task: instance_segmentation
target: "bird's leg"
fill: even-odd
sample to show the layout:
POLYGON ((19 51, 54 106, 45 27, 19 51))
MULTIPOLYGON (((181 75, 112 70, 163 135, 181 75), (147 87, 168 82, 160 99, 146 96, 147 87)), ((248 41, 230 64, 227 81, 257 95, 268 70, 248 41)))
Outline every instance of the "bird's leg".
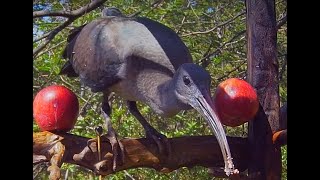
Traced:
POLYGON ((159 153, 162 155, 166 155, 169 156, 171 155, 171 147, 166 136, 160 133, 148 123, 144 117, 141 114, 137 108, 136 103, 135 101, 127 101, 127 103, 129 110, 139 121, 143 127, 145 131, 146 135, 146 138, 150 138, 154 140, 156 143, 159 149, 159 153), (165 153, 167 150, 167 154, 165 153))
POLYGON ((110 115, 111 115, 111 108, 109 104, 108 99, 109 99, 107 94, 104 94, 103 99, 104 97, 102 104, 102 109, 101 107, 102 114, 105 120, 105 124, 107 127, 107 134, 106 134, 101 137, 104 137, 108 139, 111 145, 113 154, 113 171, 115 171, 116 170, 118 157, 119 155, 121 161, 119 161, 120 165, 124 163, 124 151, 123 144, 119 141, 118 140, 117 135, 113 127, 112 126, 110 115), (120 154, 119 152, 120 150, 120 154))

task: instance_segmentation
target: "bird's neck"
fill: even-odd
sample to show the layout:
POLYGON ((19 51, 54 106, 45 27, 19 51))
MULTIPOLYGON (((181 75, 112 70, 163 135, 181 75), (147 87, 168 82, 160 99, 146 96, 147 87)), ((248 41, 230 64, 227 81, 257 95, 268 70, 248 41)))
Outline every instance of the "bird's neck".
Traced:
POLYGON ((157 89, 158 92, 157 93, 159 98, 156 105, 158 106, 158 111, 160 111, 159 114, 164 117, 168 117, 172 116, 176 114, 182 110, 186 110, 191 108, 192 107, 187 104, 182 103, 177 97, 174 89, 174 81, 171 79, 170 79, 159 85, 157 89))

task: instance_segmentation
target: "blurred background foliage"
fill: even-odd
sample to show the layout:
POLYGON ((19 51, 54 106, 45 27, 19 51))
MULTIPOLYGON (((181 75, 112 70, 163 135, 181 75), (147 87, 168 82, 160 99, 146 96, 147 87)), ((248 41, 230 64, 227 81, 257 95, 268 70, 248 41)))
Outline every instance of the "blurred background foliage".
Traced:
MULTIPOLYGON (((107 1, 100 7, 80 17, 57 34, 50 43, 33 56, 33 96, 41 89, 52 84, 58 84, 66 86, 77 94, 80 104, 80 115, 74 129, 70 133, 88 137, 95 137, 94 127, 101 125, 105 122, 100 115, 101 93, 94 94, 86 87, 81 86, 78 78, 69 78, 58 74, 66 60, 60 57, 66 44, 66 40, 69 30, 89 22, 100 16, 103 7, 117 7, 126 15, 137 14, 160 22, 168 26, 178 33, 189 49, 193 57, 195 63, 202 65, 210 72, 212 80, 211 89, 212 96, 219 82, 231 77, 237 77, 246 79, 246 24, 245 1, 241 0, 205 1, 189 0, 156 1, 150 0, 115 0, 107 1)), ((140 111, 157 130, 169 137, 200 135, 209 135, 213 133, 199 114, 192 110, 182 112, 172 118, 162 118, 153 113, 148 106, 138 103, 140 111)), ((170 173, 159 173, 152 169, 140 168, 123 171, 104 177, 104 179, 116 180, 121 179, 157 179, 161 180, 174 179, 219 179, 210 176, 206 168, 202 167, 195 167, 191 168, 181 168, 170 173)), ((277 40, 279 67, 279 89, 281 105, 287 101, 287 26, 286 22, 287 6, 287 1, 281 0, 276 0, 276 17, 278 25, 277 40)), ((120 137, 127 137, 138 138, 144 136, 143 127, 129 113, 122 100, 114 94, 111 99, 113 108, 112 120, 114 126, 120 137)), ((47 16, 33 19, 33 45, 34 49, 40 46, 44 41, 47 34, 66 21, 66 17, 52 16, 47 16)), ((87 0, 33 0, 33 11, 49 10, 51 11, 74 10, 86 5, 91 2, 87 0)), ((67 164, 62 165, 62 178, 71 180, 80 179, 99 179, 93 173, 79 166, 67 164)), ((228 136, 247 136, 247 124, 234 128, 224 127, 228 136)), ((34 165, 34 179, 48 179, 47 164, 34 165)), ((283 172, 282 179, 287 179, 287 149, 285 145, 282 149, 283 172)), ((33 132, 40 131, 33 121, 33 132)))

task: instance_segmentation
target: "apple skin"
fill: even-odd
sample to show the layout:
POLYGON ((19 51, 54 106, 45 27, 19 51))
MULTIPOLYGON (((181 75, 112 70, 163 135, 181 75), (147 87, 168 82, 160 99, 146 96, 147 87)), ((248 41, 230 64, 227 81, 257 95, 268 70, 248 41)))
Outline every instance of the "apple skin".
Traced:
POLYGON ((39 127, 42 131, 65 132, 67 132, 73 129, 77 119, 79 111, 79 104, 77 96, 69 89, 64 86, 58 85, 52 85, 47 87, 46 87, 39 91, 35 97, 33 103, 33 115, 36 122, 39 127))
POLYGON ((216 110, 222 124, 229 126, 234 127, 241 125, 253 119, 258 111, 259 107, 259 103, 257 94, 255 90, 249 83, 244 80, 237 78, 229 78, 219 84, 216 90, 213 98, 214 106, 215 110, 216 110))

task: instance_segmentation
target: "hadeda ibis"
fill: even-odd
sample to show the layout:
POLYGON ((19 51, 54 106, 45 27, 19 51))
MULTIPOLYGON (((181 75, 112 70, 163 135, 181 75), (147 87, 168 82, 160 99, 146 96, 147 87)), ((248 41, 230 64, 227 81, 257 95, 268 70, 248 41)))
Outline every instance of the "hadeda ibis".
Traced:
MULTIPOLYGON (((110 120, 111 110, 108 100, 108 95, 112 92, 114 92, 126 100, 129 110, 135 118, 139 120, 145 131, 147 138, 151 138, 156 142, 161 154, 170 153, 170 147, 168 146, 166 137, 153 128, 142 115, 139 111, 136 105, 136 101, 149 105, 152 110, 161 116, 165 117, 169 117, 173 116, 182 110, 195 109, 205 118, 213 130, 219 143, 225 163, 225 171, 227 175, 234 172, 234 166, 224 130, 217 115, 212 108, 213 104, 210 93, 210 83, 211 79, 209 73, 202 67, 192 62, 192 57, 187 47, 176 33, 168 27, 156 21, 143 17, 130 17, 124 16, 116 7, 103 10, 102 17, 95 20, 72 31, 68 38, 68 43, 62 56, 68 60, 60 72, 69 76, 79 76, 82 83, 90 88, 94 92, 103 92, 103 96, 102 113, 106 121, 108 132, 106 136, 112 145, 115 155, 121 155, 116 151, 122 148, 118 141, 110 120)), ((116 156, 113 162, 113 168, 116 168, 116 156)))

